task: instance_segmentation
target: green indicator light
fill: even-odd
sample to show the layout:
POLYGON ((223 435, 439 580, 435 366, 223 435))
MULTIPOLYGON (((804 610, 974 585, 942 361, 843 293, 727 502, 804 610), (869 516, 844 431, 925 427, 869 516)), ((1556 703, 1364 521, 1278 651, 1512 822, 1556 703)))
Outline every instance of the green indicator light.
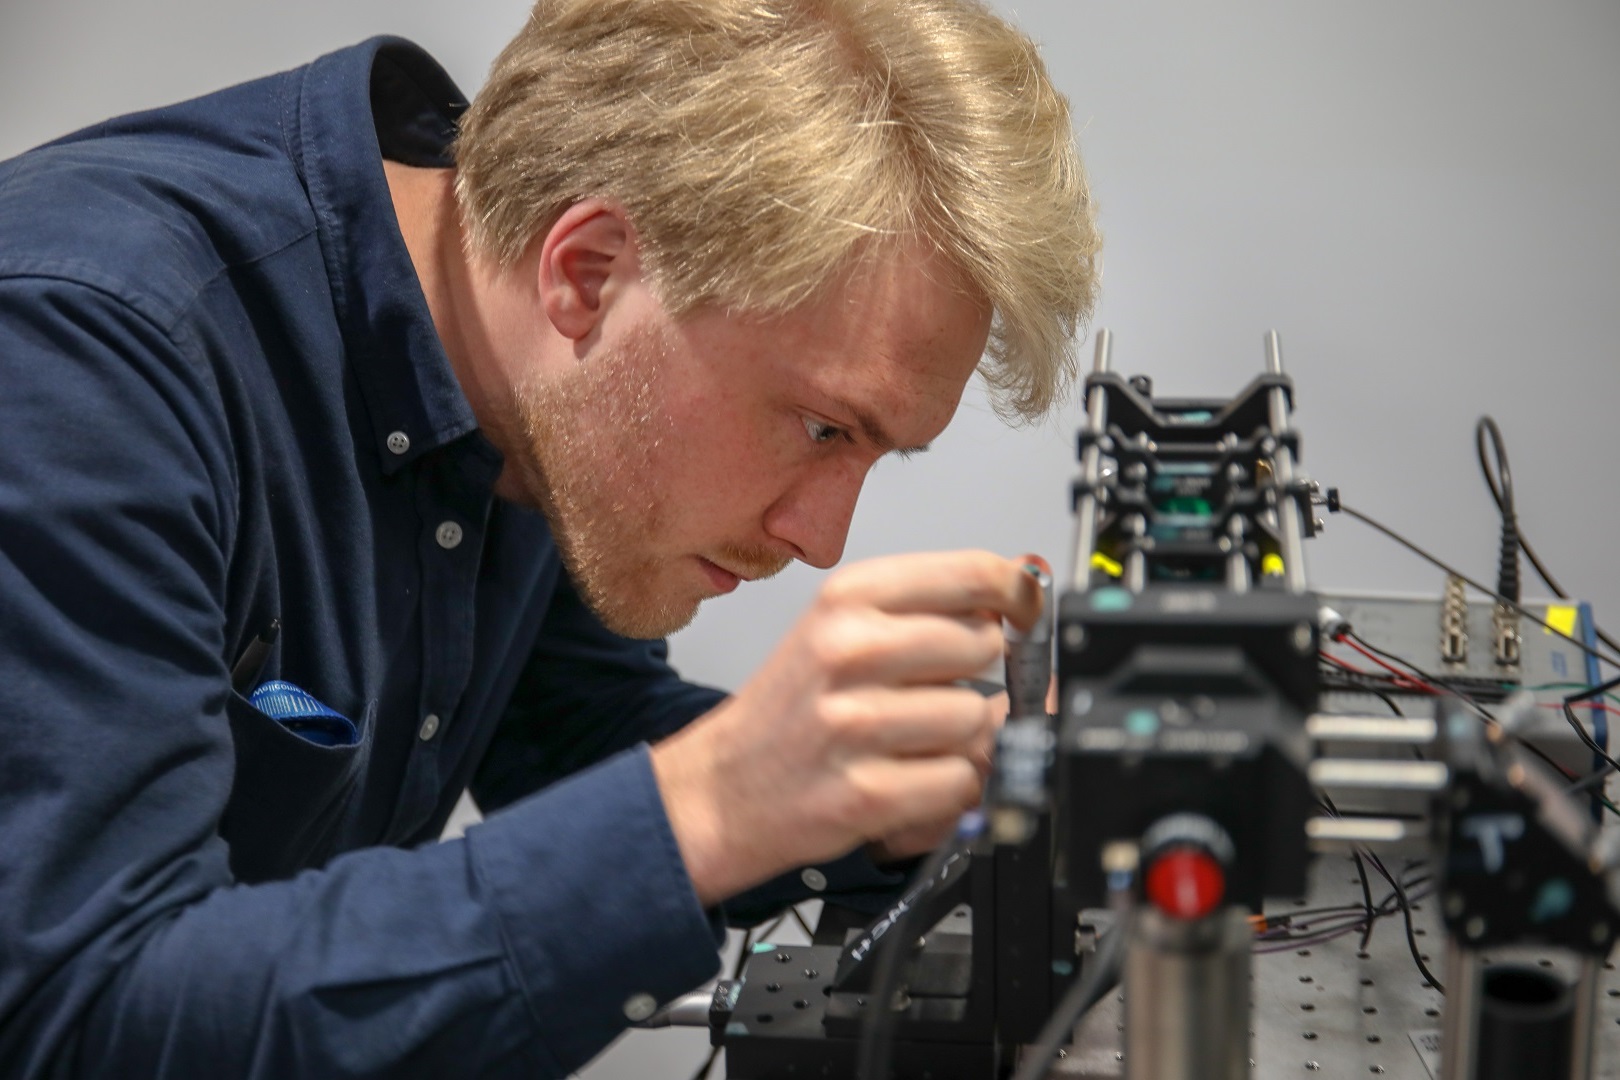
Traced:
POLYGON ((1133 594, 1126 589, 1115 587, 1102 587, 1090 593, 1090 604, 1094 610, 1102 612, 1116 612, 1128 610, 1133 605, 1133 594))
POLYGON ((765 942, 754 943, 750 951, 755 954, 772 952, 776 950, 777 946, 773 944, 765 942))
POLYGON ((1124 727, 1129 734, 1141 737, 1148 737, 1153 735, 1157 732, 1160 723, 1158 715, 1152 710, 1146 709, 1136 709, 1127 714, 1124 723, 1124 727))
POLYGON ((1212 507, 1208 500, 1193 496, 1177 496, 1165 500, 1161 508, 1165 513, 1202 518, 1206 518, 1212 515, 1212 507))

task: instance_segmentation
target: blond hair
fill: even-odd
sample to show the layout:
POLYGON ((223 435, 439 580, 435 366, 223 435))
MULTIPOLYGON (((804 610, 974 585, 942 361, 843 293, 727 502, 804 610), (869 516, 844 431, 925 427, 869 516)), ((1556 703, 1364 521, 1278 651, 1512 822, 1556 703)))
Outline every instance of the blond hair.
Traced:
POLYGON ((500 55, 461 125, 456 147, 457 190, 473 250, 509 266, 575 202, 596 196, 619 202, 637 229, 649 278, 661 302, 676 316, 707 304, 756 314, 782 313, 810 300, 867 252, 893 250, 887 240, 922 240, 940 250, 995 313, 982 372, 1003 415, 1033 420, 1047 411, 1073 380, 1075 337, 1094 302, 1100 241, 1065 99, 1053 86, 1032 42, 975 0, 537 0, 524 28, 500 55))

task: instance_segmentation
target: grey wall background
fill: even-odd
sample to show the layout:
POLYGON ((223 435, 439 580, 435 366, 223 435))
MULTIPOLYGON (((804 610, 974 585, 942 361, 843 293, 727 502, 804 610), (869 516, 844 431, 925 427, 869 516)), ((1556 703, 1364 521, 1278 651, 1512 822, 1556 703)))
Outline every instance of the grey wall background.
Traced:
MULTIPOLYGON (((1230 394, 1260 369, 1262 331, 1275 326, 1298 390, 1306 469, 1360 507, 1484 578, 1493 569, 1495 516, 1473 464, 1472 422, 1491 412, 1508 435, 1524 528, 1561 579, 1620 628, 1620 589, 1612 559, 1620 512, 1612 495, 1620 380, 1620 6, 1608 1, 1303 4, 1281 2, 1110 4, 1077 0, 996 2, 1042 43, 1055 79, 1071 99, 1107 237, 1104 294, 1095 324, 1115 330, 1118 367, 1152 374, 1163 392, 1230 394)), ((469 93, 526 12, 524 0, 280 0, 5 0, 0 5, 0 156, 116 112, 164 103, 294 64, 376 32, 402 33, 430 47, 469 93)), ((976 389, 931 454, 878 466, 854 523, 847 557, 964 546, 1046 553, 1065 564, 1075 405, 1041 429, 1002 429, 976 389)), ((672 646, 688 676, 732 687, 745 679, 812 594, 821 575, 798 569, 710 606, 672 646)), ((1356 523, 1337 518, 1308 551, 1317 586, 1433 592, 1440 576, 1356 523)), ((587 1071, 592 1080, 686 1076, 703 1054, 701 1036, 670 1032, 632 1036, 587 1071)))

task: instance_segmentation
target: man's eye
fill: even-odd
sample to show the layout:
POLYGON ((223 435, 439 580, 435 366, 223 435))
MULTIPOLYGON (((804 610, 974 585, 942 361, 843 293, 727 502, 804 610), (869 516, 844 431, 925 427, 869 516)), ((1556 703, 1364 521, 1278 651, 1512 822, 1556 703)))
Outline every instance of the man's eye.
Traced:
POLYGON ((813 442, 820 443, 828 443, 834 441, 843 435, 843 429, 806 417, 803 422, 806 430, 813 442))

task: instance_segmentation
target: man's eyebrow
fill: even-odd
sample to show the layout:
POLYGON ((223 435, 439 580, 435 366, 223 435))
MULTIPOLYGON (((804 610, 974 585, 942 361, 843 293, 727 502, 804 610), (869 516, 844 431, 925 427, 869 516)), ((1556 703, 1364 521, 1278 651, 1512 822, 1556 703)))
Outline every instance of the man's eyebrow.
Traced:
POLYGON ((854 419, 856 428, 865 439, 885 454, 894 454, 903 458, 926 452, 931 448, 928 444, 904 447, 897 445, 897 440, 887 433, 882 424, 872 413, 851 403, 841 401, 836 403, 845 413, 854 419))

